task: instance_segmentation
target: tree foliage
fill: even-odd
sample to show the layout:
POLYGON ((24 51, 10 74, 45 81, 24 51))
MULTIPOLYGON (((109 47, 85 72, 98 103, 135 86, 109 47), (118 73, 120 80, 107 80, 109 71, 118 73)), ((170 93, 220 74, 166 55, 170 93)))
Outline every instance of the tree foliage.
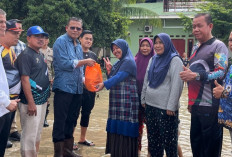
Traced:
POLYGON ((211 0, 207 0, 212 2, 208 3, 206 3, 201 5, 200 8, 202 11, 203 12, 208 12, 211 14, 214 26, 213 31, 213 35, 220 39, 226 43, 227 43, 228 39, 228 37, 232 29, 232 18, 231 13, 232 15, 232 10, 231 6, 232 4, 232 0, 223 0, 219 1, 211 0))
MULTIPOLYGON (((212 17, 214 27, 213 25, 213 27, 212 34, 216 37, 220 39, 224 42, 227 43, 229 34, 232 30, 232 15, 231 17, 232 11, 232 7, 231 9, 232 4, 232 0, 219 0, 221 1, 215 0, 206 0, 209 2, 207 3, 203 3, 197 6, 197 7, 201 10, 195 13, 203 12, 210 13, 212 17)), ((183 15, 184 14, 179 14, 183 23, 181 24, 183 25, 185 30, 189 31, 192 30, 192 23, 190 18, 183 15)))
POLYGON ((22 40, 25 41, 26 39, 26 31, 30 26, 37 25, 41 26, 44 30, 50 34, 50 41, 52 45, 56 38, 64 33, 65 33, 65 26, 69 17, 75 16, 80 17, 83 19, 84 26, 83 24, 84 29, 89 29, 93 31, 94 35, 94 46, 103 47, 109 47, 111 42, 117 38, 121 37, 125 37, 127 34, 128 25, 130 24, 130 20, 126 17, 121 15, 119 11, 115 4, 119 4, 118 0, 90 0, 86 1, 80 0, 1 0, 0 7, 7 12, 7 19, 15 19, 15 18, 23 20, 23 26, 25 30, 23 34, 22 40))

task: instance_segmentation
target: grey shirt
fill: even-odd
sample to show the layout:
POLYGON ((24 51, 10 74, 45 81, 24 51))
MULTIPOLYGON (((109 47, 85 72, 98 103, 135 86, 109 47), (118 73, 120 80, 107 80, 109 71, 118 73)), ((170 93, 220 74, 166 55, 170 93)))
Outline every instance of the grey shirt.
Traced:
POLYGON ((174 57, 171 62, 170 65, 169 69, 165 78, 165 79, 161 85, 156 88, 151 88, 149 85, 148 76, 148 72, 152 59, 150 59, 145 75, 143 87, 141 95, 141 104, 145 104, 165 110, 176 111, 180 108, 179 99, 181 95, 183 87, 183 82, 180 77, 179 74, 183 69, 183 64, 180 58, 178 57, 174 57))

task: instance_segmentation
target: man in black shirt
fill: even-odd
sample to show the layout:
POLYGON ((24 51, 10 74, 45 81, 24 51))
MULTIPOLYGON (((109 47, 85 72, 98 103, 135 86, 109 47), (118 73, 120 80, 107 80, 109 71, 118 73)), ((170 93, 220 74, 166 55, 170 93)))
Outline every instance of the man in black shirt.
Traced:
POLYGON ((22 87, 23 89, 20 95, 21 101, 19 105, 20 116, 22 129, 21 144, 21 156, 23 157, 28 156, 32 157, 36 157, 39 149, 40 137, 42 131, 47 105, 47 100, 49 97, 50 92, 49 85, 50 85, 48 77, 47 65, 44 60, 44 56, 42 54, 39 50, 44 44, 44 38, 49 35, 44 32, 40 26, 33 26, 28 29, 27 33, 27 37, 28 45, 24 51, 19 55, 16 61, 16 64, 21 76, 22 87))

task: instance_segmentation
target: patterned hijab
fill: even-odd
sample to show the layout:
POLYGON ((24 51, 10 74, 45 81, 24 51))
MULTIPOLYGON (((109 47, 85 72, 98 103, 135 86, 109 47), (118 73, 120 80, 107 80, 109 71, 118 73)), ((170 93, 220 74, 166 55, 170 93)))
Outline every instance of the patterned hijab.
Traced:
POLYGON ((129 73, 130 75, 135 76, 136 76, 136 64, 133 56, 130 49, 129 48, 128 44, 125 40, 121 39, 118 39, 113 42, 112 41, 111 47, 112 53, 113 51, 113 45, 115 45, 119 47, 122 51, 122 56, 113 66, 111 71, 110 76, 112 76, 116 75, 117 72, 124 71, 129 73))
POLYGON ((154 52, 153 43, 151 39, 146 37, 141 40, 139 45, 139 49, 135 57, 135 60, 137 68, 137 72, 136 81, 137 79, 138 92, 141 93, 144 80, 144 78, 148 64, 149 61, 152 56, 154 56, 154 52), (143 42, 144 41, 148 41, 150 45, 151 50, 149 54, 147 55, 143 55, 140 50, 141 45, 143 42))
POLYGON ((156 39, 156 38, 160 38, 160 39, 164 45, 164 53, 161 55, 157 55, 157 54, 152 57, 152 62, 148 72, 148 77, 149 85, 151 88, 155 88, 159 86, 164 80, 166 76, 169 69, 170 63, 173 57, 178 56, 178 53, 173 44, 168 34, 164 33, 160 33, 154 37, 154 43, 156 39))

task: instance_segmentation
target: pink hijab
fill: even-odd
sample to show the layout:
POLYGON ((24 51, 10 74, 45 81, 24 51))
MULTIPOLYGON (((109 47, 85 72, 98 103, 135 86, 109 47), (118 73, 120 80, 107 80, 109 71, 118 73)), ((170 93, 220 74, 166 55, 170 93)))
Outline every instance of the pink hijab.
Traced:
POLYGON ((138 53, 136 54, 135 59, 136 64, 137 68, 137 74, 136 79, 137 81, 138 93, 141 94, 144 78, 148 64, 149 61, 151 57, 153 57, 154 54, 153 43, 151 39, 146 37, 147 38, 144 38, 140 41, 138 53), (149 42, 151 50, 149 54, 149 55, 146 56, 141 53, 140 51, 140 47, 143 41, 145 41, 145 40, 149 42))

